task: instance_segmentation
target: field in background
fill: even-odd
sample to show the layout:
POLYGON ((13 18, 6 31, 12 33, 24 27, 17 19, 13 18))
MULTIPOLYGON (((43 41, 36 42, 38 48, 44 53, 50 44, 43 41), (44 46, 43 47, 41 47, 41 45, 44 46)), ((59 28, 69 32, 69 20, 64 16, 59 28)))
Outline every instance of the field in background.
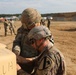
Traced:
MULTIPOLYGON (((59 50, 60 48, 60 50, 63 54, 65 57, 66 62, 67 66, 67 75, 76 75, 76 22, 75 21, 73 22, 67 21, 69 22, 66 22, 62 21, 64 22, 59 21, 61 22, 57 21, 58 22, 54 21, 56 22, 52 21, 51 24, 50 31, 51 29, 52 34, 54 37, 55 44, 54 44, 59 50)), ((11 51, 12 45, 12 43, 15 37, 14 33, 11 37, 10 33, 9 32, 8 36, 5 37, 4 34, 4 30, 3 25, 4 24, 0 23, 0 28, 1 26, 0 33, 0 43, 6 44, 11 51)), ((15 22, 16 27, 15 29, 17 32, 17 30, 20 26, 22 24, 18 21, 15 22)))

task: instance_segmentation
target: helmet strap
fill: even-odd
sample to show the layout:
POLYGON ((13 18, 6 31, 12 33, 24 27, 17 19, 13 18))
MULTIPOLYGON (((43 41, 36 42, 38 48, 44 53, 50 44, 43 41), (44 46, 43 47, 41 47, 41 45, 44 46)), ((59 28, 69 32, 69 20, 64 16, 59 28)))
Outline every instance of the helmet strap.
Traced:
POLYGON ((27 25, 28 30, 29 29, 33 29, 31 28, 35 27, 35 24, 33 24, 29 26, 27 25))
POLYGON ((24 23, 22 23, 24 29, 27 29, 27 25, 24 23))

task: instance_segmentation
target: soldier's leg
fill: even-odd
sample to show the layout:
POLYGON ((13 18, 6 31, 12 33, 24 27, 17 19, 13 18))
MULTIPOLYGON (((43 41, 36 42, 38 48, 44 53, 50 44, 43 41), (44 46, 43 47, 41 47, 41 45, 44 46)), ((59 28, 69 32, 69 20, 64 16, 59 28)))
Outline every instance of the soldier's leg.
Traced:
POLYGON ((11 36, 12 34, 12 27, 10 30, 11 36))
POLYGON ((5 36, 7 36, 7 29, 5 27, 5 36))
POLYGON ((16 35, 15 30, 16 29, 12 28, 14 35, 16 35))

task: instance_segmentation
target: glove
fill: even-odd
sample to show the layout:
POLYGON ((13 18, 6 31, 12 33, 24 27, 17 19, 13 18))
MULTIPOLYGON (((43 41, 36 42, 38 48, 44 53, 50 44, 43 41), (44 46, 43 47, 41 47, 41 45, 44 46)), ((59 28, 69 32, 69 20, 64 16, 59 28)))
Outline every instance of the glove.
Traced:
POLYGON ((17 71, 17 75, 32 75, 30 74, 29 74, 21 69, 17 71))
POLYGON ((27 58, 25 58, 21 56, 16 56, 17 60, 17 63, 30 63, 32 61, 25 59, 27 58))
POLYGON ((16 50, 14 51, 13 51, 16 55, 17 56, 21 53, 17 50, 16 50))

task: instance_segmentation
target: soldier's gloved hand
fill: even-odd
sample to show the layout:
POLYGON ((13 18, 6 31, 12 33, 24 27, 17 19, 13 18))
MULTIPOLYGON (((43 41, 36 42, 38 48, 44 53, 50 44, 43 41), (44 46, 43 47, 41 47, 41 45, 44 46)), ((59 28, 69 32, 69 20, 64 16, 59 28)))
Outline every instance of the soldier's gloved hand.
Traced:
POLYGON ((20 56, 17 55, 16 57, 17 63, 23 63, 25 61, 24 57, 20 56))
POLYGON ((12 51, 17 55, 15 56, 17 56, 21 53, 17 50, 12 51))
POLYGON ((16 56, 17 60, 17 63, 28 63, 32 61, 28 60, 25 58, 21 56, 16 56))
POLYGON ((23 70, 21 69, 17 71, 17 75, 32 75, 30 74, 29 74, 23 70))

